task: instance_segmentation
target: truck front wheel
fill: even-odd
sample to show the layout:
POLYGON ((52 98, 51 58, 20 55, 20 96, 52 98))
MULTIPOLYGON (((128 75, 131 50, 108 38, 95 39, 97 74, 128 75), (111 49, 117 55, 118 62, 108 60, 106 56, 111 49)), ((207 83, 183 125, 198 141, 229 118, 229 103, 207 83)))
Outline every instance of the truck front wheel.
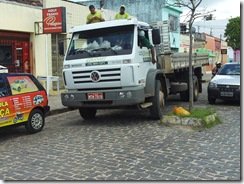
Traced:
POLYGON ((150 109, 150 113, 152 118, 156 120, 160 120, 162 118, 163 114, 162 112, 165 104, 165 100, 163 91, 161 89, 161 82, 158 80, 156 80, 155 87, 155 94, 152 98, 152 105, 150 109))
POLYGON ((90 120, 95 118, 97 110, 94 108, 79 108, 79 112, 81 116, 84 120, 90 120))

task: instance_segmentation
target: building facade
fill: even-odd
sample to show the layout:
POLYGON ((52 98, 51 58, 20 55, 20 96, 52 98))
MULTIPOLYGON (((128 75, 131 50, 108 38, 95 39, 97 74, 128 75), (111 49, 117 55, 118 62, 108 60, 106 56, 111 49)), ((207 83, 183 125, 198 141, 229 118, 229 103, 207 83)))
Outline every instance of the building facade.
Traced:
MULTIPOLYGON (((58 48, 59 43, 64 43, 64 49, 66 51, 71 35, 69 31, 73 26, 86 24, 86 18, 89 12, 89 10, 87 6, 61 0, 39 0, 41 1, 34 0, 30 1, 22 0, 0 0, 0 10, 1 14, 0 23, 0 64, 8 68, 9 72, 26 72, 34 74, 36 76, 57 76, 62 77, 63 55, 59 55, 58 48), (66 32, 62 33, 43 34, 42 31, 43 26, 42 21, 42 9, 48 8, 52 8, 54 7, 65 7, 66 11, 66 32)), ((115 13, 107 10, 103 10, 104 17, 109 20, 115 13)))
POLYGON ((169 23, 170 45, 172 50, 176 52, 178 52, 180 45, 180 15, 182 12, 180 8, 172 6, 171 4, 175 1, 171 0, 166 0, 168 1, 162 0, 152 0, 148 1, 144 0, 133 0, 135 1, 127 0, 121 0, 117 1, 105 1, 103 7, 107 9, 110 9, 116 12, 118 12, 121 5, 125 5, 126 9, 126 12, 130 14, 131 16, 135 17, 140 21, 146 22, 150 24, 153 24, 159 21, 168 21, 169 23))

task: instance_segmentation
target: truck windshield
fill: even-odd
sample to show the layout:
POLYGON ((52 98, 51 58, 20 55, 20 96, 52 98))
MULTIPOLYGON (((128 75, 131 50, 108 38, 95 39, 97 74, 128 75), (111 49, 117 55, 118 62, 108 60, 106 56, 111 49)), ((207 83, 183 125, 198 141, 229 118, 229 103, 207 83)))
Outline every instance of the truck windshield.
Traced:
POLYGON ((109 56, 120 55, 126 55, 132 53, 133 43, 134 27, 133 25, 129 26, 122 26, 106 28, 101 29, 89 30, 74 33, 67 53, 66 60, 95 57, 109 56))

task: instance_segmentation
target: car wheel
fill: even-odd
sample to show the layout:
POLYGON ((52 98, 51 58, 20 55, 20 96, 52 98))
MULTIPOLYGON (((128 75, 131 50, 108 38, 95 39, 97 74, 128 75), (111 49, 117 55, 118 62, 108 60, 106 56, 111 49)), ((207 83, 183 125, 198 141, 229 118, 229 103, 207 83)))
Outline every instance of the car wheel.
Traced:
POLYGON ((215 104, 216 100, 217 99, 209 96, 208 95, 208 100, 209 104, 215 104))
POLYGON ((39 109, 35 109, 30 113, 27 124, 26 123, 25 127, 29 133, 35 133, 41 131, 44 126, 45 122, 45 118, 43 112, 39 109))
POLYGON ((21 87, 18 87, 17 91, 18 90, 19 93, 21 91, 21 87))
POLYGON ((163 114, 163 111, 162 113, 165 104, 165 100, 163 91, 161 89, 161 84, 160 80, 156 80, 155 87, 155 94, 152 98, 152 106, 150 108, 150 113, 152 118, 156 120, 160 120, 162 118, 163 114))
POLYGON ((79 112, 81 116, 84 120, 90 120, 95 118, 97 110, 94 108, 79 108, 79 112))

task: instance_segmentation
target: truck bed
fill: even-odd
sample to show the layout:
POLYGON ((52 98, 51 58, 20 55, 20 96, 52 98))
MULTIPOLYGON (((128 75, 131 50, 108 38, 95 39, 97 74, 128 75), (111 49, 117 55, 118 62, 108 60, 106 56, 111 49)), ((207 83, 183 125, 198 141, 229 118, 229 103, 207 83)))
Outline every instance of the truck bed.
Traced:
MULTIPOLYGON (((161 66, 165 73, 173 73, 175 69, 176 70, 182 69, 189 68, 189 53, 174 53, 170 54, 162 54, 157 58, 159 58, 159 62, 161 66)), ((210 64, 209 63, 209 59, 208 54, 200 54, 194 53, 192 56, 192 66, 194 67, 198 67, 202 66, 210 64)))

